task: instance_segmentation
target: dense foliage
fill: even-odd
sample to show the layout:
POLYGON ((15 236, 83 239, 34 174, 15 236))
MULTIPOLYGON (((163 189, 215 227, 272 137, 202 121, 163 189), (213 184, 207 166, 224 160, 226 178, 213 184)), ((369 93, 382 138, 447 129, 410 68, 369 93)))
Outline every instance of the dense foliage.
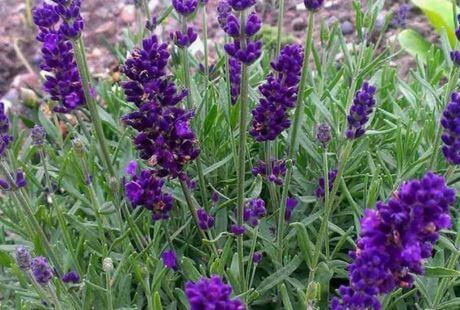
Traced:
POLYGON ((0 250, 0 298, 7 309, 199 309, 220 310, 265 309, 456 309, 460 308, 459 267, 460 248, 459 215, 456 199, 459 177, 456 167, 460 162, 460 103, 457 41, 441 35, 442 48, 432 48, 419 58, 408 76, 397 75, 398 48, 381 35, 387 27, 404 27, 407 7, 386 18, 383 27, 375 24, 385 1, 353 1, 357 42, 347 44, 338 24, 328 27, 318 16, 323 0, 304 0, 308 21, 303 46, 283 38, 283 0, 279 0, 279 27, 269 39, 252 0, 221 0, 216 8, 223 42, 216 42, 215 63, 210 64, 206 26, 207 1, 173 0, 166 10, 152 17, 146 1, 136 1, 136 6, 147 21, 138 34, 127 32, 124 42, 113 48, 120 60, 120 79, 94 81, 89 71, 82 34, 84 27, 80 0, 55 0, 37 4, 32 13, 42 54, 41 73, 43 88, 41 106, 30 115, 11 115, 0 103, 0 227, 2 231, 0 250), (191 45, 204 44, 204 56, 191 54, 191 45), (162 24, 176 25, 173 33, 160 33, 162 24), (202 16, 202 31, 194 29, 202 16))

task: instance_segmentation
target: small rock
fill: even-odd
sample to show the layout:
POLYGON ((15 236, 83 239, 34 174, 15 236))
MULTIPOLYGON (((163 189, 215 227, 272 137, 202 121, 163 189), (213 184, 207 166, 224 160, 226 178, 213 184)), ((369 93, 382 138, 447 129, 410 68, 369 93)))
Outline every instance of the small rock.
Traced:
POLYGON ((341 23, 341 29, 343 34, 345 35, 349 35, 353 33, 354 29, 353 24, 349 21, 345 21, 341 23))
POLYGON ((21 74, 16 76, 13 81, 12 83, 12 87, 19 89, 23 87, 27 87, 33 89, 40 89, 40 82, 36 74, 32 73, 24 73, 26 74, 21 74))
POLYGON ((135 20, 135 10, 136 10, 134 5, 125 5, 122 10, 120 14, 120 18, 124 23, 129 24, 134 22, 135 20))
POLYGON ((304 30, 307 24, 306 20, 305 19, 301 17, 298 17, 292 20, 292 26, 294 31, 299 31, 304 30))
POLYGON ((296 10, 299 11, 306 11, 306 8, 304 3, 303 2, 296 5, 296 10))

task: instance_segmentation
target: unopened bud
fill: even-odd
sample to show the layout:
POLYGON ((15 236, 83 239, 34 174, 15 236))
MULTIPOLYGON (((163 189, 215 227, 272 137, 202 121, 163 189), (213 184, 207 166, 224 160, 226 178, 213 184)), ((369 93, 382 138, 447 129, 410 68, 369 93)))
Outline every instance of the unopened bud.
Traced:
POLYGON ((105 257, 103 261, 102 268, 104 272, 109 273, 113 271, 114 269, 113 262, 111 258, 109 257, 105 257))

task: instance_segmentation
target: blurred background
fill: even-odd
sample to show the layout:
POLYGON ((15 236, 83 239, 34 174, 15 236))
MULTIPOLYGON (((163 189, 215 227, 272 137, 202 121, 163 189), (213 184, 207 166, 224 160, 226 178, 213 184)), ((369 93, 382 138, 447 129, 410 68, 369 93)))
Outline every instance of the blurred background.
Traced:
MULTIPOLYGON (((34 104, 34 95, 42 91, 37 75, 41 59, 39 46, 34 39, 37 31, 31 21, 28 5, 32 8, 42 0, 0 0, 0 99, 13 109, 23 109, 19 102, 34 104)), ((127 51, 130 46, 137 43, 132 40, 133 34, 138 33, 145 23, 145 19, 136 7, 136 0, 82 0, 82 14, 85 21, 84 37, 90 66, 94 77, 101 79, 111 78, 117 80, 119 76, 118 72, 120 51, 127 51)), ((427 24, 425 18, 418 9, 409 5, 407 0, 387 0, 377 23, 377 30, 384 25, 386 15, 400 11, 407 6, 407 19, 403 25, 389 26, 382 38, 394 43, 397 32, 406 27, 415 29, 425 37, 434 40, 436 35, 427 24)), ((341 27, 347 41, 351 46, 355 39, 354 13, 351 0, 330 0, 325 2, 317 20, 330 27, 336 23, 341 27)), ((286 0, 285 27, 286 40, 302 41, 307 21, 307 14, 302 0, 286 0)), ((222 40, 223 34, 217 23, 216 14, 217 0, 209 0, 207 7, 207 21, 211 64, 216 57, 215 44, 222 40)), ((276 27, 277 9, 275 0, 257 0, 256 10, 262 14, 265 26, 264 33, 270 39, 271 33, 275 37, 276 30, 269 25, 276 27)), ((149 5, 153 15, 161 15, 170 5, 170 1, 150 0, 149 5)), ((412 63, 413 57, 403 53, 397 61, 398 70, 405 76, 412 63)), ((170 31, 175 27, 172 17, 168 22, 158 27, 156 33, 168 41, 170 31)), ((200 59, 203 53, 202 41, 198 39, 190 50, 200 59)), ((201 15, 195 18, 197 30, 201 29, 201 15)), ((320 27, 315 27, 315 36, 318 37, 320 27)), ((366 0, 360 2, 365 6, 366 0)))

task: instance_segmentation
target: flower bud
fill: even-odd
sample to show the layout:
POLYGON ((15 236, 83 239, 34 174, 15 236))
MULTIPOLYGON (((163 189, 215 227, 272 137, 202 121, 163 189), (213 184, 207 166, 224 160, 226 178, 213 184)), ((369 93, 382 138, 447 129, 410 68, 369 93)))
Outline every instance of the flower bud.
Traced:
POLYGON ((113 271, 114 269, 113 262, 111 258, 109 257, 105 257, 103 261, 102 268, 104 272, 109 273, 113 271))

